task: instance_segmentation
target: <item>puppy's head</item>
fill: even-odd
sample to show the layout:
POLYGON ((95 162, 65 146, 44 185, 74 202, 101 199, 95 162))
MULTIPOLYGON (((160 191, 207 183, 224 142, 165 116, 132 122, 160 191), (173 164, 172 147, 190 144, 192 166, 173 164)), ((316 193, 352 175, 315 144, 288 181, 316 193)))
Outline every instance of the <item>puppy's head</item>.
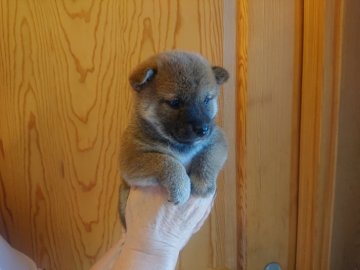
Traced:
POLYGON ((148 59, 139 65, 132 73, 129 79, 132 87, 137 93, 136 110, 139 116, 150 124, 157 132, 162 137, 173 142, 186 144, 190 144, 200 140, 206 139, 211 133, 214 125, 214 121, 217 111, 217 100, 220 86, 227 80, 229 76, 227 71, 220 67, 212 66, 202 57, 196 54, 174 51, 156 55, 148 59))

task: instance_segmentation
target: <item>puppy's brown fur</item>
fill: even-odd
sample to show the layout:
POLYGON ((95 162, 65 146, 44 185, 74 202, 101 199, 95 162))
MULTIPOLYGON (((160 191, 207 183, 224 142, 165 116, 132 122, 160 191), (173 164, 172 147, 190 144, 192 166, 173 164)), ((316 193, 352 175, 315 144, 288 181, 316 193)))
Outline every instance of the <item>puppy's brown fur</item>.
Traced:
POLYGON ((120 216, 125 227, 125 207, 128 194, 129 186, 147 186, 160 184, 166 188, 169 194, 169 201, 177 204, 186 202, 191 193, 201 196, 206 196, 215 192, 216 186, 216 179, 227 157, 227 146, 223 133, 216 125, 214 121, 217 111, 217 99, 220 87, 228 78, 228 72, 220 67, 212 66, 202 57, 196 54, 174 51, 154 55, 142 63, 133 71, 130 77, 130 83, 135 92, 135 108, 133 117, 121 140, 120 169, 124 182, 121 186, 120 193, 120 216))

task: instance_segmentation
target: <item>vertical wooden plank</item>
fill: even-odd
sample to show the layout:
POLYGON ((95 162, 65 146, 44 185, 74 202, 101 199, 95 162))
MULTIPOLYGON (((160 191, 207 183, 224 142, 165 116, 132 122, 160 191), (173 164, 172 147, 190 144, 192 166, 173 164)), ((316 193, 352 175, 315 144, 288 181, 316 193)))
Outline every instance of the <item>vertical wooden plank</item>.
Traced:
POLYGON ((304 20, 303 65, 302 96, 300 142, 300 161, 299 184, 299 196, 297 260, 297 269, 313 269, 313 249, 315 234, 314 225, 315 213, 314 209, 315 205, 315 198, 318 187, 318 183, 320 151, 319 146, 320 140, 321 102, 323 87, 323 54, 325 7, 325 1, 312 2, 304 0, 304 20))
POLYGON ((224 208, 219 210, 224 213, 224 226, 222 230, 226 232, 223 239, 224 245, 224 255, 223 262, 217 266, 228 269, 237 269, 237 258, 238 254, 237 243, 237 223, 236 206, 238 195, 236 187, 236 148, 235 146, 238 139, 236 135, 236 94, 237 90, 236 79, 236 50, 237 46, 236 37, 236 23, 237 18, 236 7, 236 1, 223 1, 224 6, 223 15, 223 29, 224 33, 223 46, 223 64, 230 74, 230 78, 224 87, 223 92, 224 97, 223 102, 223 117, 222 124, 227 137, 229 148, 229 155, 224 170, 224 177, 223 181, 224 189, 224 208))
POLYGON ((291 146, 291 166, 290 170, 291 174, 290 179, 290 202, 289 225, 289 243, 288 262, 287 269, 295 269, 296 265, 296 257, 298 213, 299 173, 299 162, 300 140, 301 105, 302 72, 303 66, 303 0, 297 0, 294 2, 295 8, 295 15, 294 48, 294 59, 293 66, 294 70, 292 108, 292 126, 291 135, 292 139, 291 146))
POLYGON ((297 260, 296 269, 329 269, 331 228, 333 199, 333 189, 335 177, 336 151, 338 117, 340 60, 339 56, 341 31, 341 1, 304 1, 304 8, 303 75, 302 80, 300 147, 299 196, 299 206, 297 244, 297 260))
POLYGON ((319 241, 318 250, 319 257, 318 261, 315 265, 315 269, 330 269, 331 254, 333 218, 334 207, 337 153, 339 118, 341 65, 342 30, 343 12, 343 0, 330 0, 326 2, 325 41, 324 90, 322 106, 321 140, 320 173, 321 185, 322 187, 317 197, 318 208, 323 210, 321 223, 322 233, 319 241))
MULTIPOLYGON (((237 101, 240 111, 237 118, 238 136, 245 136, 239 140, 244 145, 238 145, 238 187, 241 195, 238 207, 238 214, 240 242, 240 252, 239 265, 240 269, 262 269, 270 262, 277 262, 285 269, 294 264, 295 244, 296 240, 292 234, 296 231, 296 215, 297 163, 298 135, 296 131, 298 127, 298 109, 299 73, 297 67, 301 49, 296 38, 296 21, 300 16, 294 12, 299 12, 294 1, 248 1, 247 6, 247 16, 248 26, 244 22, 238 25, 238 33, 240 42, 249 40, 247 46, 238 48, 238 88, 246 91, 238 93, 237 101), (248 28, 248 33, 242 27, 248 28)), ((246 1, 239 1, 238 12, 246 12, 242 4, 246 1)))
POLYGON ((311 1, 304 1, 304 23, 303 68, 302 93, 301 121, 300 160, 299 187, 299 205, 298 228, 297 263, 297 269, 313 269, 313 248, 315 233, 314 228, 314 224, 315 213, 313 208, 315 205, 315 198, 317 189, 319 169, 318 165, 320 156, 319 142, 320 138, 320 128, 321 96, 323 88, 323 53, 325 8, 324 1, 313 2, 311 1))
POLYGON ((360 23, 360 1, 343 1, 343 22, 341 26, 343 34, 339 39, 342 44, 340 53, 341 61, 341 79, 339 80, 340 91, 339 129, 337 150, 338 155, 336 166, 335 204, 334 209, 331 260, 331 270, 344 269, 359 269, 360 263, 360 206, 359 202, 360 186, 360 112, 359 108, 360 92, 360 32, 358 26, 360 23))
POLYGON ((237 225, 237 248, 238 252, 237 261, 237 269, 242 270, 247 269, 247 199, 246 195, 247 193, 247 183, 245 158, 246 152, 246 122, 247 102, 248 66, 248 29, 249 27, 248 0, 238 0, 236 9, 237 11, 237 22, 236 41, 237 45, 236 66, 236 85, 237 89, 236 96, 236 169, 237 184, 236 189, 238 195, 236 203, 237 225))

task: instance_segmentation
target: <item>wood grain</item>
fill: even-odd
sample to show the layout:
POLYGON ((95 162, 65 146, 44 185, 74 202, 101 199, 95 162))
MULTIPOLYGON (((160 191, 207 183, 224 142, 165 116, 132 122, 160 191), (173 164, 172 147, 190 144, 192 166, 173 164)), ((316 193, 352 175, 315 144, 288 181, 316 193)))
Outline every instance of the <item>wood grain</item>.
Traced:
POLYGON ((339 36, 338 42, 341 43, 339 55, 341 61, 339 73, 342 75, 338 79, 340 91, 339 128, 337 149, 338 155, 336 166, 336 182, 334 211, 331 259, 331 270, 345 269, 354 270, 360 269, 360 206, 359 202, 360 186, 360 115, 359 110, 360 90, 360 62, 358 61, 360 57, 360 32, 358 26, 360 23, 359 12, 360 14, 360 3, 356 1, 338 1, 337 8, 343 11, 343 18, 340 30, 344 33, 339 36))
POLYGON ((297 243, 296 269, 322 270, 329 269, 333 202, 334 198, 334 192, 337 134, 338 124, 339 86, 340 57, 339 57, 341 34, 341 1, 304 1, 304 20, 303 65, 301 107, 300 152, 298 228, 297 243))
POLYGON ((320 174, 322 187, 319 191, 318 199, 318 203, 320 210, 322 207, 322 232, 321 237, 317 240, 319 244, 318 261, 316 268, 323 269, 329 269, 331 261, 332 229, 333 228, 336 172, 337 153, 339 118, 341 65, 342 60, 341 57, 342 35, 343 29, 343 0, 333 0, 327 2, 326 6, 325 37, 324 91, 322 105, 321 155, 320 174))
POLYGON ((236 115, 237 109, 235 100, 237 91, 236 78, 236 50, 237 46, 236 39, 236 22, 237 18, 236 9, 236 1, 224 1, 223 18, 224 23, 223 60, 223 65, 230 73, 230 79, 226 84, 223 91, 223 111, 222 124, 227 136, 229 147, 228 159, 225 165, 223 183, 224 187, 223 207, 223 208, 215 208, 215 212, 219 209, 219 213, 223 213, 223 227, 219 228, 227 233, 219 235, 225 239, 218 241, 224 244, 223 251, 223 263, 219 262, 217 265, 220 269, 225 267, 228 269, 237 269, 237 258, 238 252, 237 248, 238 244, 237 241, 238 237, 236 207, 238 198, 239 198, 236 187, 236 148, 235 146, 238 139, 236 135, 236 115))
POLYGON ((315 221, 316 213, 314 209, 318 188, 318 183, 320 152, 319 146, 320 142, 321 102, 323 87, 323 77, 324 79, 323 66, 324 20, 325 16, 324 1, 315 2, 309 1, 304 1, 304 25, 303 58, 302 93, 300 143, 299 199, 298 225, 297 248, 297 262, 296 269, 313 269, 313 259, 315 232, 315 221))
POLYGON ((238 206, 239 222, 244 222, 246 236, 242 236, 240 245, 245 245, 239 259, 240 269, 262 269, 270 262, 277 262, 286 270, 294 263, 295 245, 296 240, 292 234, 296 231, 296 212, 297 202, 293 199, 296 194, 297 180, 296 172, 298 164, 293 161, 298 145, 297 135, 293 133, 298 124, 298 112, 294 106, 299 85, 298 75, 294 67, 298 60, 294 60, 294 55, 298 54, 299 47, 295 36, 296 10, 294 1, 247 1, 248 9, 248 32, 239 33, 238 40, 249 41, 246 55, 240 52, 238 61, 245 61, 245 79, 241 74, 238 78, 238 84, 243 84, 246 88, 245 93, 239 93, 238 104, 246 109, 245 117, 237 119, 239 127, 238 131, 240 136, 245 133, 245 146, 238 147, 238 151, 246 150, 244 158, 238 152, 238 173, 244 180, 238 179, 240 188, 244 190, 242 205, 238 206), (240 97, 246 93, 246 98, 240 97), (239 206, 244 208, 239 212, 239 206))
MULTIPOLYGON (((120 228, 117 216, 118 160, 118 139, 128 120, 132 105, 131 93, 128 86, 127 77, 132 67, 151 54, 168 49, 176 48, 201 52, 215 64, 222 65, 224 52, 224 32, 223 1, 162 1, 158 0, 114 1, 10 1, 2 0, 0 4, 0 60, 0 232, 17 248, 34 258, 40 267, 47 269, 86 269, 108 249, 120 236, 120 228)), ((225 192, 235 191, 235 179, 223 179, 234 176, 233 168, 227 167, 221 178, 215 210, 204 228, 191 242, 180 258, 178 269, 203 269, 221 267, 235 268, 236 241, 235 220, 235 193, 228 195, 232 198, 228 202, 225 192)), ((235 112, 221 110, 219 119, 220 123, 235 112)), ((233 88, 221 98, 221 106, 231 101, 227 100, 234 92, 233 88)), ((233 130, 229 128, 229 133, 234 144, 233 130)), ((227 31, 235 30, 233 25, 227 31)))
POLYGON ((294 27, 295 25, 294 38, 293 65, 294 74, 293 75, 293 87, 292 108, 291 147, 290 190, 290 202, 289 232, 289 244, 288 261, 287 269, 296 269, 296 258, 297 232, 298 216, 299 172, 300 133, 301 113, 301 93, 302 85, 303 51, 303 0, 297 0, 294 2, 295 14, 295 18, 294 27))
POLYGON ((237 1, 237 35, 236 39, 238 46, 237 45, 236 80, 237 85, 236 100, 236 138, 236 174, 237 184, 236 188, 238 196, 236 201, 237 221, 237 226, 238 240, 237 244, 238 252, 236 269, 243 270, 247 269, 247 196, 247 183, 245 157, 246 157, 246 122, 247 100, 248 66, 248 31, 249 27, 248 0, 237 1))

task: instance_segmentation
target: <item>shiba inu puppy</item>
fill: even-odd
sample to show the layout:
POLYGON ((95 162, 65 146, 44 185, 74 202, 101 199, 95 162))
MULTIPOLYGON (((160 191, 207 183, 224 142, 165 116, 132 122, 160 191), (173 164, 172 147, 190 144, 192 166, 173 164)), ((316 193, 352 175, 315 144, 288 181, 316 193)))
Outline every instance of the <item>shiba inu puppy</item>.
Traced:
POLYGON ((200 196, 207 196, 214 193, 216 188, 216 179, 227 157, 227 145, 223 133, 214 121, 218 108, 217 101, 220 87, 229 77, 228 73, 223 67, 211 66, 201 55, 177 51, 170 51, 153 56, 141 63, 131 74, 129 80, 132 87, 135 91, 134 113, 129 125, 122 136, 120 154, 120 169, 123 180, 120 190, 120 216, 125 227, 125 206, 130 186, 141 186, 162 185, 168 192, 170 201, 176 204, 181 204, 188 200, 191 193, 200 196))

